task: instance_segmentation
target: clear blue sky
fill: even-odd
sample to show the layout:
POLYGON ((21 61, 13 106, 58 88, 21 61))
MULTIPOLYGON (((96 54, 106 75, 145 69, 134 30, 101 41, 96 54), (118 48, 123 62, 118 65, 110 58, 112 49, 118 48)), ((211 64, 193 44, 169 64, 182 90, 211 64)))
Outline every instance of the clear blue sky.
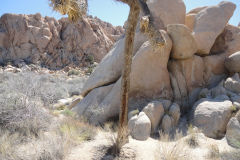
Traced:
MULTIPOLYGON (((88 12, 90 15, 97 16, 101 19, 108 22, 112 23, 114 25, 123 25, 125 21, 127 18, 129 9, 128 6, 122 4, 118 2, 116 2, 112 0, 89 0, 89 7, 88 12)), ((6 13, 29 14, 33 14, 38 12, 42 14, 42 16, 52 16, 58 18, 58 19, 62 17, 62 16, 55 12, 51 10, 51 9, 48 4, 48 0, 0 0, 0 15, 6 13)), ((192 9, 200 6, 213 5, 217 4, 221 1, 219 0, 184 0, 185 3, 188 11, 192 9)), ((236 4, 237 4, 237 9, 236 9, 234 14, 230 21, 231 24, 237 25, 240 21, 240 1, 238 0, 228 0, 230 1, 236 4)))

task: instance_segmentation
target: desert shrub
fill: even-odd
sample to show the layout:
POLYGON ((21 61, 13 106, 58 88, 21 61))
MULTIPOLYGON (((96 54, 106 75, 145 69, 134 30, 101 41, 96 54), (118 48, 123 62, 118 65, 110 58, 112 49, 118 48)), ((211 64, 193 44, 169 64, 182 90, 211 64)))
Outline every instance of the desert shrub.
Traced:
POLYGON ((40 131, 46 130, 49 122, 50 118, 49 114, 41 108, 39 107, 42 105, 37 102, 31 100, 27 97, 25 95, 19 94, 9 94, 5 95, 0 95, 0 128, 3 129, 7 130, 11 133, 13 133, 17 132, 24 136, 33 135, 38 136, 40 131))
POLYGON ((23 143, 19 140, 22 136, 21 135, 16 133, 14 134, 10 133, 7 131, 2 131, 1 129, 0 144, 0 159, 3 160, 60 160, 64 159, 64 157, 66 153, 64 149, 64 140, 60 137, 57 135, 53 134, 49 134, 45 137, 42 133, 38 139, 32 139, 32 141, 28 143, 23 143), (34 145, 34 149, 30 150, 28 149, 33 147, 34 145), (23 151, 27 150, 28 154, 27 154, 23 151))
POLYGON ((75 69, 72 69, 68 71, 68 76, 75 75, 79 75, 80 73, 80 71, 75 69))
POLYGON ((43 102, 45 106, 49 107, 60 99, 66 98, 73 94, 77 92, 78 93, 80 92, 86 79, 86 78, 77 77, 73 79, 69 80, 63 77, 59 76, 54 76, 47 74, 40 74, 32 72, 25 72, 23 73, 15 73, 17 74, 9 73, 0 73, 0 94, 15 93, 19 93, 23 94, 32 99, 36 99, 43 102))
POLYGON ((64 141, 60 140, 61 139, 53 138, 52 140, 49 138, 44 141, 43 142, 39 148, 42 148, 42 150, 41 150, 36 154, 38 155, 35 155, 37 160, 60 160, 64 159, 65 154, 66 154, 64 150, 64 141))
POLYGON ((61 112, 61 113, 65 115, 65 116, 74 117, 75 113, 74 115, 74 112, 73 112, 67 108, 65 109, 61 112))
POLYGON ((90 68, 89 66, 86 72, 86 74, 91 74, 94 70, 94 68, 90 66, 90 68))
POLYGON ((61 83, 58 79, 53 77, 49 75, 41 75, 34 73, 28 72, 24 72, 26 73, 11 74, 13 73, 3 73, 3 75, 0 75, 0 77, 4 77, 5 78, 4 82, 0 84, 0 90, 3 90, 2 94, 11 93, 19 93, 23 94, 32 99, 35 99, 40 100, 47 106, 51 104, 55 103, 60 99, 68 96, 68 93, 66 88, 61 83))
POLYGON ((92 55, 87 55, 86 58, 86 62, 90 62, 90 64, 93 64, 94 62, 94 56, 92 55))

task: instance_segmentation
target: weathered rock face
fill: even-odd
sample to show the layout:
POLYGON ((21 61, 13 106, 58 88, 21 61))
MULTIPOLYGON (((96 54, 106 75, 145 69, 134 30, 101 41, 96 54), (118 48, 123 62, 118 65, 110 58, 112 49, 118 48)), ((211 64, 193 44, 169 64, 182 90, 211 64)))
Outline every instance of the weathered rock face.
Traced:
MULTIPOLYGON (((123 66, 124 54, 124 46, 125 38, 123 38, 116 42, 116 43, 107 55, 103 58, 101 62, 89 78, 82 91, 82 95, 85 95, 94 88, 107 84, 115 82, 121 77, 122 70, 123 66)), ((134 47, 134 54, 141 46, 147 39, 146 38, 142 33, 138 32, 137 32, 135 36, 134 47)))
POLYGON ((183 24, 185 23, 185 19, 186 9, 184 2, 181 0, 148 0, 147 3, 147 4, 150 9, 151 13, 153 16, 155 22, 154 22, 159 28, 166 27, 167 27, 168 24, 183 24), (169 14, 170 13, 172 14, 169 14))
POLYGON ((116 40, 121 36, 124 31, 121 27, 115 27, 108 23, 104 22, 97 18, 85 17, 82 21, 78 21, 76 24, 72 24, 65 18, 58 20, 58 21, 53 18, 47 17, 43 17, 39 14, 31 15, 26 15, 4 14, 0 20, 0 63, 4 63, 8 61, 15 61, 22 59, 29 63, 39 63, 53 69, 61 68, 68 65, 74 65, 81 66, 86 61, 92 61, 92 59, 99 62, 110 49, 116 40))
POLYGON ((196 19, 197 18, 195 18, 198 13, 202 10, 208 7, 206 6, 202 6, 204 7, 200 7, 193 9, 186 14, 185 20, 185 24, 189 29, 193 31, 195 25, 196 19))
POLYGON ((232 92, 237 93, 237 94, 240 93, 240 79, 238 74, 237 73, 232 77, 227 78, 224 84, 225 88, 232 92))
POLYGON ((195 104, 193 108, 193 124, 199 128, 201 130, 202 130, 205 135, 212 138, 221 138, 225 135, 226 129, 227 124, 232 115, 233 110, 232 109, 232 102, 228 100, 222 100, 217 98, 215 99, 202 99, 195 104))
POLYGON ((234 73, 236 72, 240 72, 240 51, 238 52, 237 52, 233 54, 226 58, 225 62, 225 66, 228 70, 229 71, 234 73))
POLYGON ((240 28, 235 26, 231 25, 228 24, 224 29, 224 31, 219 35, 214 44, 210 52, 212 53, 210 54, 216 54, 225 53, 227 57, 234 53, 239 51, 240 49, 240 28))
POLYGON ((168 69, 170 73, 171 83, 171 84, 173 91, 174 97, 174 101, 178 103, 181 106, 181 110, 185 112, 186 110, 187 112, 189 105, 190 107, 190 102, 192 98, 190 93, 194 93, 195 89, 200 88, 205 85, 204 76, 204 71, 205 67, 204 62, 202 58, 198 56, 193 56, 192 58, 184 60, 170 60, 168 64, 168 69))
POLYGON ((236 7, 236 5, 230 2, 220 2, 217 6, 213 6, 202 9, 195 17, 194 29, 193 30, 193 35, 197 43, 198 47, 198 53, 202 55, 204 55, 209 54, 210 50, 214 43, 216 39, 221 33, 224 29, 227 23, 233 14, 234 11, 236 7))

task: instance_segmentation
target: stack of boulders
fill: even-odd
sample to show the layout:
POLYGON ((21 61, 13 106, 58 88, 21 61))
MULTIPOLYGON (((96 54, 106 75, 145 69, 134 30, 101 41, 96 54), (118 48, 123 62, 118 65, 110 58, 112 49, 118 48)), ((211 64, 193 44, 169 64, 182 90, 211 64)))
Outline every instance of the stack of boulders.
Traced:
POLYGON ((130 133, 132 137, 138 140, 145 140, 149 137, 151 133, 155 133, 159 131, 159 129, 161 129, 166 133, 168 133, 177 126, 180 116, 180 109, 179 105, 168 100, 160 100, 158 101, 153 101, 147 104, 139 114, 134 110, 129 113, 130 116, 128 117, 129 119, 128 125, 130 133), (132 112, 136 114, 131 114, 132 112))
MULTIPOLYGON (((160 31, 165 41, 165 45, 161 48, 156 48, 151 45, 146 35, 142 34, 138 27, 135 35, 134 48, 134 54, 130 76, 129 111, 138 109, 140 113, 134 116, 129 119, 129 127, 131 135, 136 139, 145 140, 149 136, 151 132, 155 132, 158 128, 163 129, 164 132, 168 132, 177 125, 181 110, 181 116, 183 116, 191 111, 194 124, 203 130, 206 135, 213 138, 220 138, 224 136, 226 131, 226 127, 229 120, 236 111, 233 106, 239 94, 236 90, 238 85, 235 80, 225 80, 229 75, 239 71, 239 65, 238 61, 240 54, 235 52, 240 51, 240 28, 227 23, 235 11, 236 5, 231 2, 221 2, 217 5, 197 8, 186 14, 186 7, 182 0, 150 0, 147 4, 154 19, 154 23, 160 31), (162 99, 170 101, 169 108, 165 108, 162 99)), ((124 65, 123 61, 125 36, 115 44, 113 48, 103 59, 89 78, 83 88, 82 94, 83 100, 72 109, 81 116, 85 116, 91 123, 102 123, 112 117, 117 117, 120 106, 121 76, 124 65)))
POLYGON ((0 19, 0 64, 4 64, 10 61, 17 65, 19 61, 23 60, 27 63, 39 64, 47 67, 51 69, 60 69, 66 66, 80 66, 93 61, 100 61, 124 32, 123 28, 119 26, 115 27, 108 23, 104 22, 97 18, 90 17, 86 17, 73 24, 66 17, 59 20, 49 17, 43 17, 38 13, 34 15, 26 15, 4 14, 0 19))
MULTIPOLYGON (((206 136, 213 138, 219 139, 224 137, 227 131, 226 137, 229 142, 234 145, 238 144, 238 147, 240 147, 240 141, 239 137, 240 129, 240 124, 237 117, 238 116, 234 117, 235 114, 240 111, 240 82, 239 73, 235 73, 233 76, 226 79, 221 82, 215 87, 211 89, 206 88, 202 89, 199 95, 199 100, 194 105, 192 109, 192 118, 193 124, 199 128, 206 136)), ((230 59, 234 54, 225 60, 226 64, 228 64, 230 59)))

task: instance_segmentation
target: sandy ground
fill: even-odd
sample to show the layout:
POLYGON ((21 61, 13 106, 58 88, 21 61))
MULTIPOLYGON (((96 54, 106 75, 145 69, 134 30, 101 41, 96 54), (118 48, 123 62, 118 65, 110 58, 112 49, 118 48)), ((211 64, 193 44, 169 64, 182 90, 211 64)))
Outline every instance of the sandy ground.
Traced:
MULTIPOLYGON (((220 140, 216 140, 206 137, 201 133, 194 134, 199 145, 195 147, 191 147, 187 144, 187 140, 192 137, 190 135, 183 137, 176 141, 168 142, 156 139, 150 138, 145 141, 140 141, 130 138, 128 143, 123 147, 122 156, 118 159, 124 159, 149 160, 164 159, 168 157, 172 156, 171 160, 175 160, 174 158, 181 160, 207 160, 205 159, 214 160, 240 160, 240 150, 234 149, 228 145, 225 139, 220 140), (238 157, 231 156, 233 152, 238 153, 238 157), (224 153, 228 153, 224 156, 219 156, 224 153), (212 152, 214 154, 211 156, 212 152)), ((106 160, 115 159, 110 156, 104 156, 107 151, 107 149, 113 143, 112 139, 113 133, 107 132, 99 131, 97 135, 93 141, 86 142, 72 149, 70 153, 67 155, 65 160, 106 160)))

